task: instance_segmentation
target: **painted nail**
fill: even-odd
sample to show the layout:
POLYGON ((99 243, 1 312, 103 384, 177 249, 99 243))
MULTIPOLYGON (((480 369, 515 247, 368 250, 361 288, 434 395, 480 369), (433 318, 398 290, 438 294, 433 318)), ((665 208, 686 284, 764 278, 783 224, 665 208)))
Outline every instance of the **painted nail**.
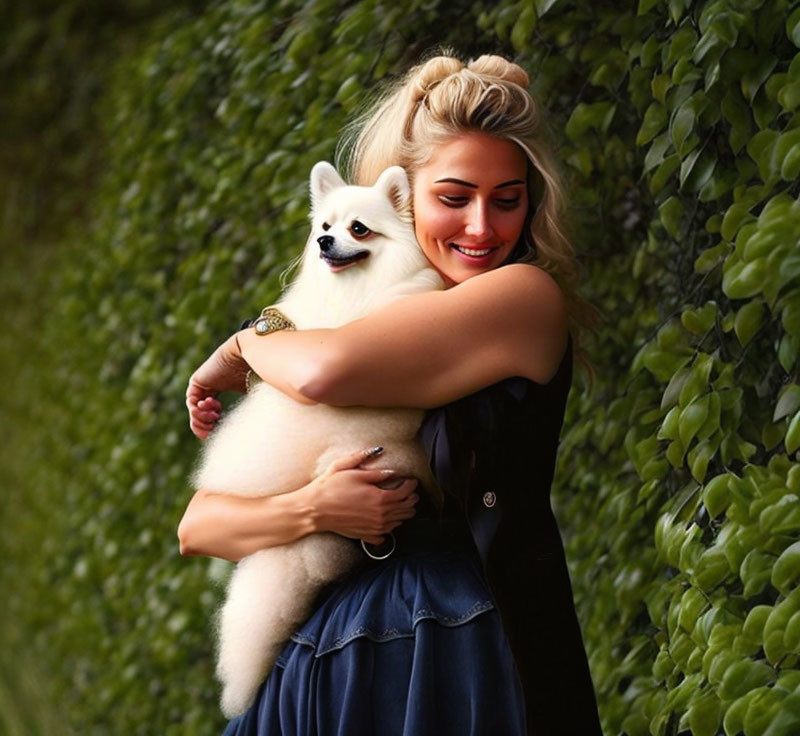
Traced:
POLYGON ((366 451, 365 455, 370 456, 374 456, 378 455, 382 453, 384 448, 381 446, 375 446, 366 451))

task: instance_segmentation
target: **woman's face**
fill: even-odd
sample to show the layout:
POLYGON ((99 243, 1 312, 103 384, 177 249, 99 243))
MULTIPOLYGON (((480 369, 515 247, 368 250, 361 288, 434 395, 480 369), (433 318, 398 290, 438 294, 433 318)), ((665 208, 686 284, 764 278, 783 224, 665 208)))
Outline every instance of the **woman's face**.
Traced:
POLYGON ((527 159, 523 151, 513 142, 479 133, 468 133, 455 138, 436 149, 432 158, 415 172, 413 191, 415 233, 424 253, 449 286, 502 265, 507 259, 520 238, 528 209, 528 201, 526 181, 527 159))

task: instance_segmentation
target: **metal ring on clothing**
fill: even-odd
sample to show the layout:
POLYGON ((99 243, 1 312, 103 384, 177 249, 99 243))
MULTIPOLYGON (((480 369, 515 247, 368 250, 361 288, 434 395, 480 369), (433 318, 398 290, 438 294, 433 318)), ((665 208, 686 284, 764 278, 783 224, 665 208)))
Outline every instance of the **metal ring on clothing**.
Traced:
POLYGON ((379 548, 383 545, 378 546, 374 545, 368 545, 364 540, 360 540, 361 546, 367 556, 374 560, 382 560, 386 559, 393 554, 397 546, 395 537, 393 533, 389 531, 388 536, 390 537, 392 545, 390 550, 385 554, 381 555, 377 555, 371 552, 367 547, 379 548))

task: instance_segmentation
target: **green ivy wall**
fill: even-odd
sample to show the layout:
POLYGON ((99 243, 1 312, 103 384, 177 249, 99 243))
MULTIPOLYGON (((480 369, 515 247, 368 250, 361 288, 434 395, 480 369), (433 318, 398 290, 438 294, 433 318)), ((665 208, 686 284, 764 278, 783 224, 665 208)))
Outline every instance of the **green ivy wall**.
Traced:
MULTIPOLYGON (((572 191, 571 221, 586 270, 586 291, 605 317, 589 348, 598 375, 593 391, 578 380, 569 406, 554 497, 572 566, 575 594, 607 734, 791 736, 800 732, 800 384, 796 360, 800 341, 800 8, 786 0, 640 1, 638 6, 561 0, 515 2, 227 0, 163 10, 131 2, 128 17, 104 17, 96 47, 81 47, 75 65, 96 81, 83 99, 72 75, 63 82, 76 106, 70 118, 46 93, 32 108, 48 112, 49 148, 28 149, 21 193, 47 193, 53 227, 14 222, 3 235, 2 299, 8 323, 2 336, 3 414, 14 431, 0 452, 8 491, 3 494, 0 583, 6 594, 0 621, 0 723, 11 733, 213 734, 221 730, 212 671, 211 621, 228 565, 178 554, 174 531, 189 495, 186 478, 197 450, 182 407, 185 384, 192 370, 237 324, 277 295, 280 274, 305 240, 308 172, 315 161, 330 157, 342 128, 375 86, 441 42, 473 55, 494 50, 514 56, 527 68, 547 109, 572 191), (47 163, 61 167, 72 186, 52 187, 47 163)), ((74 39, 99 17, 99 5, 78 2, 71 22, 39 21, 52 34, 74 39)), ((18 16, 3 68, 20 70, 34 54, 18 16)), ((61 66, 58 54, 37 60, 46 84, 61 66)), ((11 97, 31 101, 31 89, 20 82, 11 97)), ((19 117, 21 138, 36 119, 19 117)), ((20 164, 0 157, 4 173, 20 164)))

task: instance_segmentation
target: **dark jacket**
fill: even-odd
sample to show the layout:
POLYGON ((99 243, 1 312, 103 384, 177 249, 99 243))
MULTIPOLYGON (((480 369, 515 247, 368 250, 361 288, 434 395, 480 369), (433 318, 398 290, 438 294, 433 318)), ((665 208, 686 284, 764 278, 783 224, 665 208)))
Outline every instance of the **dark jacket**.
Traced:
POLYGON ((510 642, 524 690, 529 733, 541 736, 594 736, 601 733, 592 682, 575 609, 561 537, 550 503, 550 492, 564 411, 572 377, 571 343, 554 378, 545 386, 519 377, 505 380, 427 414, 421 435, 428 446, 433 468, 449 499, 465 515, 510 642))

